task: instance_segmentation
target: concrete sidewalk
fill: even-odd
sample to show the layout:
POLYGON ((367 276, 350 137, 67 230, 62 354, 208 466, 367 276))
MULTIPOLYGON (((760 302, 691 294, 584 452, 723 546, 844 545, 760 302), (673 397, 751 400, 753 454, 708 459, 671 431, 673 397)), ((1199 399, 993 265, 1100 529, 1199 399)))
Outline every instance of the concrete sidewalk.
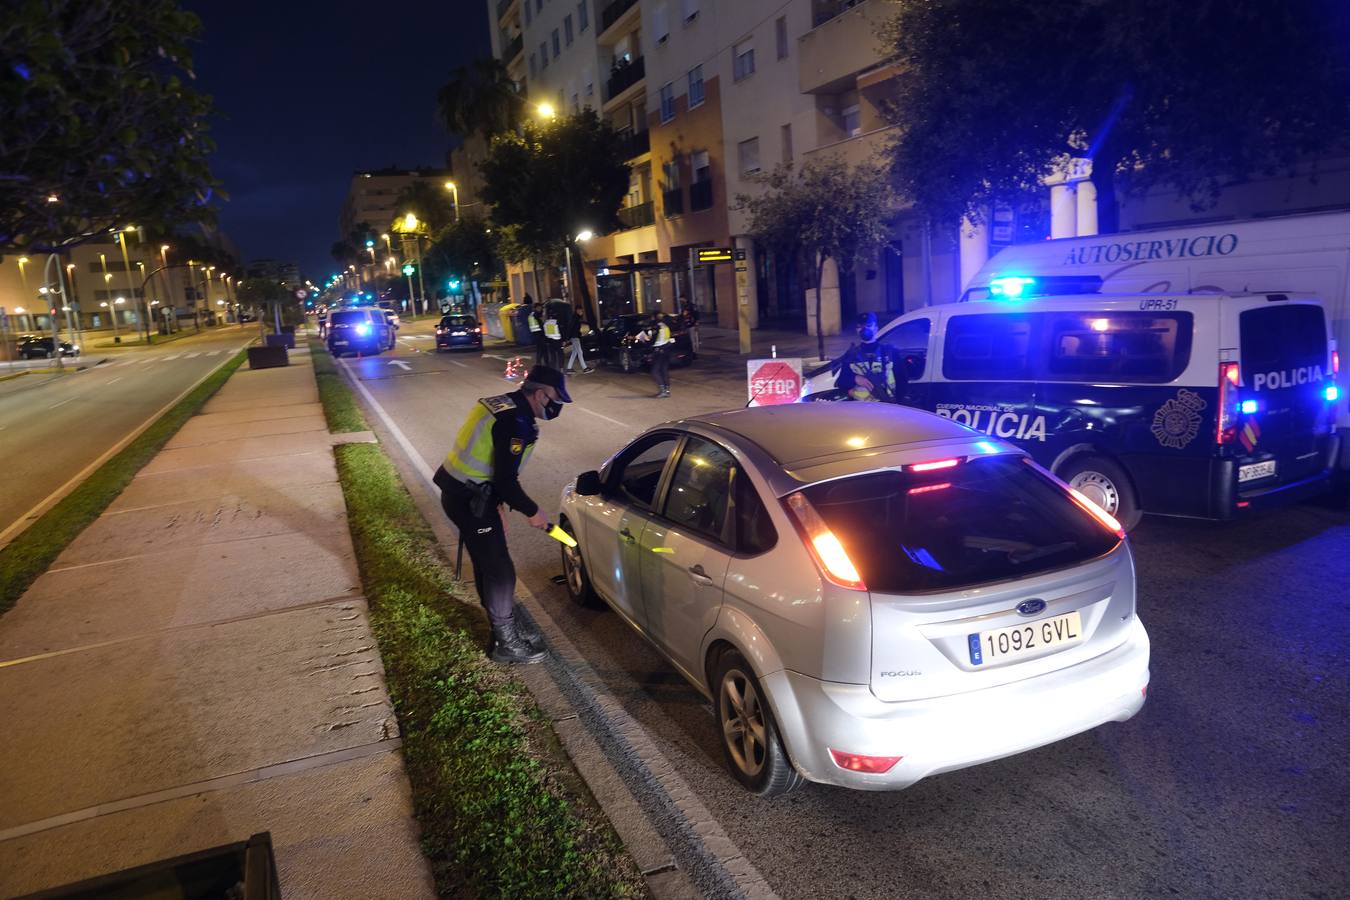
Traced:
POLYGON ((396 723, 366 612, 328 433, 307 351, 300 350, 286 369, 239 370, 0 621, 0 870, 0 897, 35 891, 271 832, 285 898, 432 898, 433 880, 420 849, 396 723))

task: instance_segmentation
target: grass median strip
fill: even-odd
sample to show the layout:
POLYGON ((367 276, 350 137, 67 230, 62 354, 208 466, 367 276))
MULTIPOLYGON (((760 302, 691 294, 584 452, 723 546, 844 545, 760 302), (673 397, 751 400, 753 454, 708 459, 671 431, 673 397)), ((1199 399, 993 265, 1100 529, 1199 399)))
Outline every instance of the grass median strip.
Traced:
POLYGON ((433 534, 385 453, 378 445, 340 445, 335 451, 363 584, 397 714, 423 842, 442 896, 509 897, 645 897, 645 882, 563 752, 552 729, 518 679, 485 659, 486 622, 466 590, 454 581, 433 534))
POLYGON ((9 610, 35 580, 46 571, 71 541, 99 516, 190 417, 194 415, 244 361, 246 353, 241 350, 79 485, 0 551, 0 615, 9 610))
POLYGON ((332 433, 344 433, 366 431, 368 427, 351 391, 346 386, 333 358, 328 354, 322 341, 311 339, 309 343, 321 401, 332 433))

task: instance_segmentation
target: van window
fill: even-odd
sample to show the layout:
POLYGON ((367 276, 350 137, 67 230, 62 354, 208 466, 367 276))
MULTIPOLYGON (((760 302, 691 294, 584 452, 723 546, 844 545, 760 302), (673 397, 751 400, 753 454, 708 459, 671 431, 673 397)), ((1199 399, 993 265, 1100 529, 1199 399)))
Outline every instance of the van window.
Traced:
POLYGON ((1085 311, 1072 313, 1046 313, 1050 347, 1038 378, 1053 381, 1105 380, 1147 383, 1159 383, 1174 380, 1187 367, 1190 355, 1193 318, 1190 313, 1108 312, 1085 311))
POLYGON ((931 324, 929 318, 918 318, 901 324, 887 334, 885 340, 902 353, 906 363, 906 375, 909 380, 917 380, 923 376, 926 366, 926 355, 931 324))
POLYGON ((1032 315, 977 314, 952 316, 948 321, 943 363, 943 377, 955 380, 1032 380, 1031 352, 1034 319, 1032 315))
POLYGON ((332 325, 352 325, 369 323, 369 316, 366 310, 342 310, 332 313, 331 318, 332 325))
POLYGON ((1250 383, 1256 373, 1302 366, 1326 366, 1328 340, 1323 309, 1318 305, 1304 304, 1272 303, 1267 306, 1242 312, 1240 316, 1241 365, 1245 382, 1250 383))

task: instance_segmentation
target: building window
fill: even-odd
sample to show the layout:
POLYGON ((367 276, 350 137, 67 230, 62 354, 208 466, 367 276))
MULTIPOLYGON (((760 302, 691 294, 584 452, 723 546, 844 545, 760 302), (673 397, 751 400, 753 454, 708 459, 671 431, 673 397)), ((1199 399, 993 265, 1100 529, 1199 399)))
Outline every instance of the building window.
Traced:
POLYGON ((574 92, 572 95, 572 106, 574 112, 580 112, 581 107, 579 94, 574 92))
POLYGON ((548 64, 548 50, 546 42, 542 42, 539 46, 540 66, 541 71, 547 68, 548 64))
POLYGON ((528 64, 530 76, 533 77, 536 75, 536 69, 537 65, 536 60, 536 53, 531 52, 528 59, 528 64))
POLYGON ((759 149, 758 138, 757 137, 742 141, 738 145, 738 154, 739 170, 742 175, 750 175, 760 171, 759 149))
POLYGON ((793 146, 791 124, 781 125, 781 134, 782 162, 787 163, 793 161, 793 146))
POLYGON ((524 21, 526 26, 530 26, 532 19, 532 14, 531 7, 529 0, 525 0, 524 4, 524 21))
POLYGON ((574 37, 573 28, 573 21, 572 17, 569 13, 564 19, 563 25, 564 31, 564 38, 566 46, 570 46, 573 42, 574 37))
POLYGON ((662 181, 663 209, 666 217, 672 217, 683 212, 683 199, 679 174, 680 160, 678 156, 662 165, 662 181))
POLYGON ((699 0, 682 0, 681 6, 684 22, 687 24, 696 19, 699 13, 699 0))
POLYGON ((754 47, 752 40, 747 40, 733 46, 733 81, 739 81, 754 73, 755 69, 754 47))
POLYGON ((688 105, 691 109, 703 103, 705 98, 703 74, 701 64, 688 71, 688 105))
POLYGON ((669 82, 660 88, 659 92, 660 110, 660 118, 662 123, 668 123, 675 117, 675 108, 673 88, 673 84, 669 82))
POLYGON ((788 57, 789 51, 787 24, 786 16, 777 18, 775 25, 777 52, 777 59, 782 60, 788 57))
POLYGON ((691 168, 693 175, 693 180, 689 189, 689 207, 691 211, 698 211, 710 208, 713 204, 711 167, 707 150, 698 150, 691 153, 691 168))
POLYGON ((582 0, 578 5, 578 21, 579 31, 583 32, 587 30, 589 22, 588 0, 582 0))
MULTIPOLYGON (((541 12, 543 6, 544 0, 535 0, 535 8, 536 12, 541 12)), ((529 0, 526 0, 527 5, 529 0)))
POLYGON ((592 69, 587 66, 583 71, 582 80, 584 87, 584 93, 587 98, 593 97, 594 91, 594 83, 592 69))
POLYGON ((846 135, 850 137, 858 136, 861 132, 861 125, 860 106, 856 104, 843 108, 842 115, 842 119, 843 129, 846 135))
POLYGON ((560 52, 560 39, 559 30, 555 28, 551 33, 551 37, 553 56, 556 59, 560 52))
POLYGON ((669 36, 668 15, 668 8, 665 3, 661 3, 653 8, 652 21, 652 32, 655 36, 655 41, 657 45, 662 44, 667 41, 669 36))

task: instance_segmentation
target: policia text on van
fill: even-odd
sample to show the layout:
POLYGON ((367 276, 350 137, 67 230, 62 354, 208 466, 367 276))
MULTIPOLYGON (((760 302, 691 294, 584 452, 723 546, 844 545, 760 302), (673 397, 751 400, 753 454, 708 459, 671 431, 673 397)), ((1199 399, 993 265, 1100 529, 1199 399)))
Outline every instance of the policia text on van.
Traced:
MULTIPOLYGON (((1326 489, 1339 444, 1331 428, 1331 407, 1337 398, 1327 318, 1320 302, 1310 295, 1259 294, 1165 295, 1016 296, 932 307, 907 314, 884 328, 881 337, 906 356, 909 373, 908 403, 1016 445, 1129 526, 1144 512, 1223 519, 1268 505, 1296 500, 1326 489)), ((811 390, 829 388, 824 380, 811 390)))

